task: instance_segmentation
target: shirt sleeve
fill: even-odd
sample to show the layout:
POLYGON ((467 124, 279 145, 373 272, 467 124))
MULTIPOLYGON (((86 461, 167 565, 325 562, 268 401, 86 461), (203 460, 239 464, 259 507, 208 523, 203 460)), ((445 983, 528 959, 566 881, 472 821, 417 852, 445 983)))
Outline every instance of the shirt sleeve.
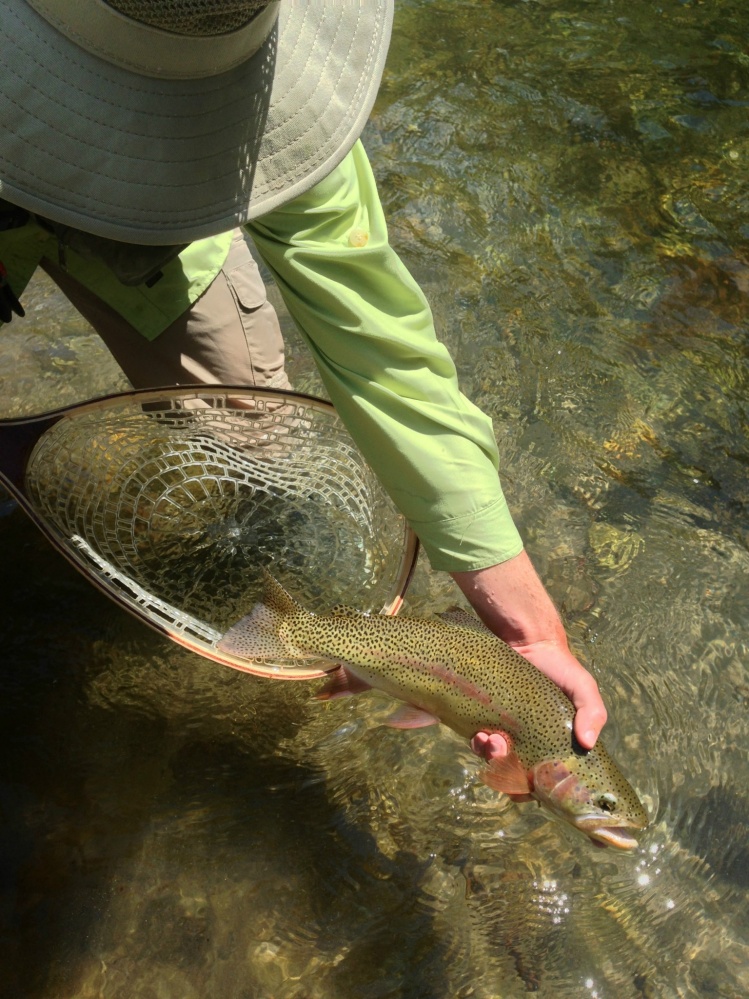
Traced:
POLYGON ((483 568, 518 555, 523 546, 499 484, 497 448, 490 419, 460 393, 454 364, 445 347, 437 340, 429 307, 420 289, 389 244, 386 225, 371 169, 361 143, 357 143, 341 165, 311 191, 246 226, 277 282, 288 309, 308 343, 332 402, 373 470, 414 529, 435 569, 453 571, 483 568))

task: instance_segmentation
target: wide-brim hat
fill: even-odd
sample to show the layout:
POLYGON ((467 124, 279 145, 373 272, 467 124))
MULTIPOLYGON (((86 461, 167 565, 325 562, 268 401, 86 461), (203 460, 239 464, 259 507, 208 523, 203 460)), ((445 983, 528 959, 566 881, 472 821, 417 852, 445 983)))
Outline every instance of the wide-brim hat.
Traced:
POLYGON ((166 244, 183 243, 224 231, 266 213, 308 190, 339 164, 363 130, 378 89, 389 42, 393 0, 284 0, 274 3, 237 0, 0 0, 0 32, 4 38, 0 157, 0 197, 53 220, 106 237, 135 243, 166 244))

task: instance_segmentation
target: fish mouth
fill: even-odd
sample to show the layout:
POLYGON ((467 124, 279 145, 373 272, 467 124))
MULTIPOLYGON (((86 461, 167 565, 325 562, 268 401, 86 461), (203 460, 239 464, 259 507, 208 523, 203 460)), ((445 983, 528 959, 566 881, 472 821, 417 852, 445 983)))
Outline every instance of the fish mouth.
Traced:
POLYGON ((576 813, 562 807, 555 801, 546 799, 547 806, 559 816, 589 837, 596 846, 607 846, 626 851, 634 850, 639 844, 638 835, 645 827, 646 823, 631 820, 623 815, 608 815, 595 811, 585 811, 576 813))
POLYGON ((602 822, 599 815, 578 818, 574 824, 590 838, 596 845, 613 847, 620 850, 631 851, 640 844, 635 833, 642 831, 639 827, 622 822, 609 824, 602 822))

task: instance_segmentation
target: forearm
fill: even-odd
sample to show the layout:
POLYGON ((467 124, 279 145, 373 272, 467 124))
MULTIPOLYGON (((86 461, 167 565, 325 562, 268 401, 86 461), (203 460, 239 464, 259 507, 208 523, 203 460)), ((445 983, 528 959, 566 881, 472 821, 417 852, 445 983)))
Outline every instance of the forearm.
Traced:
POLYGON ((529 645, 539 641, 552 640, 566 643, 566 637, 560 617, 526 553, 522 552, 514 558, 479 571, 461 571, 452 573, 454 580, 487 626, 493 631, 502 635, 506 642, 514 646, 529 645))
POLYGON ((386 228, 364 153, 358 146, 336 172, 309 194, 247 226, 262 256, 272 270, 293 318, 305 335, 334 404, 373 469, 421 539, 434 568, 449 571, 487 625, 563 688, 577 709, 575 732, 582 745, 592 746, 606 716, 595 681, 569 652, 561 621, 523 549, 499 485, 497 451, 490 420, 459 393, 455 368, 445 348, 437 341, 424 297, 388 244, 386 228))

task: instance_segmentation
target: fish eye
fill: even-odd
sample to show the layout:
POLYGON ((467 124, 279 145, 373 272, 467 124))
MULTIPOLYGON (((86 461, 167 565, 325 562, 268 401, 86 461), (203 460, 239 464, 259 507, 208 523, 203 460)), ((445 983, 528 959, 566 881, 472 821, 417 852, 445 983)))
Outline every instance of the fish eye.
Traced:
POLYGON ((610 793, 603 793, 598 798, 596 804, 603 810, 610 813, 615 811, 617 803, 616 797, 610 793))

